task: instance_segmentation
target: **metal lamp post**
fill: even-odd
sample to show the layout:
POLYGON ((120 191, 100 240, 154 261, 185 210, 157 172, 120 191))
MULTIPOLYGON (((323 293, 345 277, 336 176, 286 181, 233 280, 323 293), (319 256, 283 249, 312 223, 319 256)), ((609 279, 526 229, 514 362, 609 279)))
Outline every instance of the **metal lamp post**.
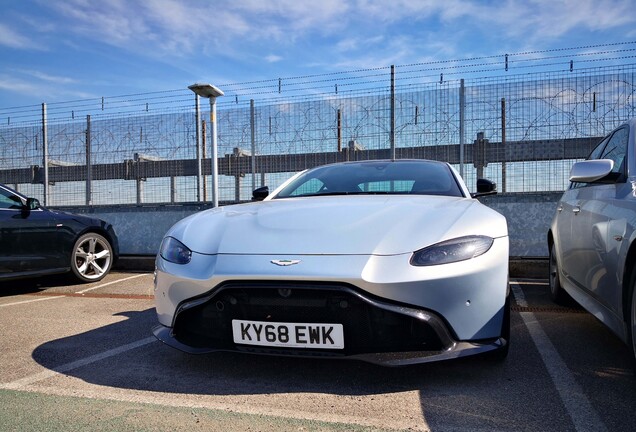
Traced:
MULTIPOLYGON (((213 207, 218 207, 218 157, 217 134, 216 111, 216 98, 224 95, 224 92, 211 84, 203 83, 197 83, 187 87, 198 96, 209 99, 210 103, 210 115, 212 151, 212 199, 213 207)), ((199 133, 197 133, 197 138, 199 141, 199 133)), ((200 140, 197 145, 200 147, 200 140)), ((198 192, 200 196, 200 186, 198 192)), ((197 123, 197 129, 200 127, 197 123)), ((199 150, 199 158, 201 154, 199 150)))

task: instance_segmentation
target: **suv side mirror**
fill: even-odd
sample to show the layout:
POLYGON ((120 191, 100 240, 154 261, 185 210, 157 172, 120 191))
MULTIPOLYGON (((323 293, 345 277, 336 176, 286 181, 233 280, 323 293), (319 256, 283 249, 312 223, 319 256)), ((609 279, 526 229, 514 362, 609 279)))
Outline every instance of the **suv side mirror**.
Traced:
POLYGON ((264 186, 254 190, 252 196, 252 201, 263 201, 269 194, 269 188, 268 186, 264 186))
POLYGON ((599 159, 601 160, 589 160, 577 162, 572 166, 569 179, 571 182, 590 183, 601 180, 608 176, 612 171, 614 167, 614 160, 599 159))
POLYGON ((477 179, 477 192, 470 195, 474 198, 481 196, 497 194, 497 185, 495 182, 485 179, 477 179))

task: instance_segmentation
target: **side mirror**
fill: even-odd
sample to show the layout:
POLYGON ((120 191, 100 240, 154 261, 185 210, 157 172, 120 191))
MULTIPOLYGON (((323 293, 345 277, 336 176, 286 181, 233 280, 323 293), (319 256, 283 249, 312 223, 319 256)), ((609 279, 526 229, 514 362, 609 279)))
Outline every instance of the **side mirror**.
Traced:
POLYGON ((38 200, 34 198, 27 198, 26 203, 22 205, 21 209, 22 217, 27 218, 31 211, 36 209, 40 207, 40 204, 38 200))
POLYGON ((263 201, 269 194, 269 188, 268 186, 264 186, 254 190, 252 196, 252 201, 263 201))
POLYGON ((481 196, 497 194, 497 185, 495 182, 485 179, 477 179, 477 192, 470 195, 474 198, 481 196))
POLYGON ((26 206, 25 207, 29 210, 35 210, 41 207, 39 200, 38 200, 34 198, 27 198, 26 206))
POLYGON ((569 180, 572 182, 591 183, 602 179, 612 172, 614 161, 606 159, 601 159, 599 160, 588 160, 575 163, 571 168, 569 180))

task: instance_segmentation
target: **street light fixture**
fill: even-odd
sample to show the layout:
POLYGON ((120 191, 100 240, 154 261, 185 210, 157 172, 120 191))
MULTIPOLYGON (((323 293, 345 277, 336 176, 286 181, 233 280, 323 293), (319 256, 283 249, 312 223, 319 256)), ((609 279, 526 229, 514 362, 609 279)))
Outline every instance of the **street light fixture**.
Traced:
POLYGON ((187 87, 199 96, 202 97, 207 98, 223 96, 224 92, 219 89, 211 84, 201 83, 196 83, 187 87))
MULTIPOLYGON (((212 181, 213 185, 212 192, 212 201, 213 207, 218 207, 218 156, 217 135, 216 112, 216 98, 224 95, 224 92, 211 84, 203 83, 196 83, 187 87, 198 96, 209 99, 210 103, 210 117, 212 145, 212 181)), ((200 133, 197 132, 198 163, 200 168, 200 159, 201 155, 200 146, 200 133)), ((199 130, 198 105, 198 98, 197 101, 197 131, 199 130)), ((199 185, 198 193, 201 197, 201 185, 199 185)))

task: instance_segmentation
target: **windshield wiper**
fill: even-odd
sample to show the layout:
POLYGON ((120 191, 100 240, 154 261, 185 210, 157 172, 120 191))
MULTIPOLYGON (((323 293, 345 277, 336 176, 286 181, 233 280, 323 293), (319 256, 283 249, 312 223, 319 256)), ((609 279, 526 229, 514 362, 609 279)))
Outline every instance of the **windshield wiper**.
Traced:
POLYGON ((330 192, 322 192, 306 194, 301 195, 297 195, 297 197, 309 197, 330 196, 356 195, 378 195, 399 194, 403 194, 407 192, 401 192, 379 191, 332 191, 330 192))
POLYGON ((356 192, 336 191, 332 191, 330 192, 323 192, 311 193, 299 195, 296 196, 299 197, 311 197, 326 196, 330 196, 349 195, 353 194, 356 192))

